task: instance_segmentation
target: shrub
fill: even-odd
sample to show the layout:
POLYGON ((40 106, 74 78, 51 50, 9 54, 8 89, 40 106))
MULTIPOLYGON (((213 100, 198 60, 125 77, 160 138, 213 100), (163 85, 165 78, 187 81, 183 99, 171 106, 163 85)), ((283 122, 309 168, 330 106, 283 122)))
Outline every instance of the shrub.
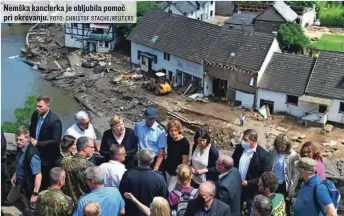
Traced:
POLYGON ((24 126, 29 127, 29 125, 31 120, 31 116, 36 107, 36 97, 34 96, 30 96, 26 99, 25 103, 25 106, 22 108, 18 108, 14 111, 15 119, 16 119, 15 122, 11 122, 7 121, 2 124, 1 127, 3 132, 10 133, 15 133, 15 132, 19 126, 24 126))

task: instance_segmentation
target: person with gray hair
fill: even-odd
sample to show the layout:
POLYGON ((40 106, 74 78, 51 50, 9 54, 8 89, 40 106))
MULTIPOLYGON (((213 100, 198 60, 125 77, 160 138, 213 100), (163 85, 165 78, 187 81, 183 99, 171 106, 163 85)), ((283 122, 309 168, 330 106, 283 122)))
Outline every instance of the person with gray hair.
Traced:
POLYGON ((91 166, 86 169, 83 174, 84 179, 85 179, 88 186, 91 190, 91 192, 83 197, 78 201, 78 205, 75 212, 74 212, 73 216, 83 216, 83 212, 86 205, 90 202, 97 202, 102 210, 101 214, 102 216, 125 215, 125 211, 124 207, 125 203, 119 191, 116 187, 104 187, 104 174, 101 168, 97 166, 91 166))
POLYGON ((236 216, 241 216, 241 205, 240 201, 241 195, 241 177, 239 172, 237 168, 233 167, 233 161, 232 157, 225 155, 220 155, 216 163, 216 170, 220 173, 219 180, 216 185, 217 191, 216 198, 224 202, 230 206, 231 210, 231 215, 236 216))
POLYGON ((29 130, 25 127, 19 127, 15 133, 15 140, 17 145, 17 149, 15 165, 15 171, 11 179, 12 187, 9 193, 5 202, 10 205, 20 200, 25 207, 25 215, 32 215, 32 210, 37 199, 38 193, 40 189, 42 179, 41 166, 41 161, 37 147, 30 142, 29 130))
POLYGON ((122 145, 115 144, 111 145, 109 150, 110 154, 110 161, 106 163, 101 164, 100 167, 103 170, 105 179, 104 184, 105 186, 116 187, 118 188, 121 181, 123 175, 126 171, 125 165, 121 162, 125 161, 126 155, 126 150, 124 146, 122 145))
POLYGON ((215 198, 216 192, 216 187, 214 183, 210 181, 207 181, 200 184, 199 189, 198 197, 189 201, 186 211, 184 215, 186 216, 203 215, 211 215, 224 216, 231 215, 231 211, 230 206, 223 202, 215 198))
POLYGON ((90 121, 90 119, 88 115, 85 111, 80 111, 75 114, 75 123, 70 127, 69 127, 65 133, 65 135, 70 135, 74 137, 77 139, 82 136, 86 136, 92 139, 95 143, 95 147, 97 152, 99 152, 100 148, 101 147, 97 145, 95 141, 97 139, 94 128, 90 121))
MULTIPOLYGON (((165 180, 163 176, 160 172, 152 170, 150 166, 153 162, 154 158, 154 153, 152 149, 141 149, 138 154, 138 167, 130 170, 125 173, 122 178, 119 189, 123 197, 125 193, 130 193, 138 199, 142 204, 149 207, 152 201, 154 197, 159 196, 167 198, 168 194, 167 185, 165 180)), ((126 203, 126 215, 144 216, 145 214, 141 212, 138 206, 129 199, 125 199, 126 203)))
POLYGON ((151 149, 143 149, 139 152, 138 159, 139 166, 151 166, 152 162, 153 164, 154 158, 154 151, 151 149))
POLYGON ((272 203, 270 199, 271 198, 266 197, 262 195, 256 195, 254 198, 254 216, 271 216, 272 214, 272 203))
POLYGON ((74 203, 72 199, 68 196, 62 193, 61 189, 65 184, 65 180, 66 174, 63 169, 59 167, 55 167, 50 171, 50 175, 51 185, 48 189, 43 191, 39 193, 38 198, 36 204, 36 209, 35 216, 45 216, 49 215, 49 216, 72 215, 74 207, 74 203))
POLYGON ((62 167, 66 172, 66 185, 62 188, 63 192, 72 198, 75 204, 79 198, 89 192, 91 190, 87 186, 85 178, 80 178, 85 170, 89 167, 93 165, 86 159, 93 156, 94 150, 94 143, 92 139, 88 137, 84 136, 79 138, 76 142, 77 148, 78 153, 70 157, 64 157, 62 160, 62 167))

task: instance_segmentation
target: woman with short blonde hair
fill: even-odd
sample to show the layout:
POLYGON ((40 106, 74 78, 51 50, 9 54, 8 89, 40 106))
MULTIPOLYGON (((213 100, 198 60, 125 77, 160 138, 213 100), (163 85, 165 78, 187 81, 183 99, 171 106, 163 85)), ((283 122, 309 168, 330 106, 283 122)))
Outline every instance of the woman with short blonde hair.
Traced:
POLYGON ((138 149, 138 139, 135 135, 133 130, 129 128, 125 127, 123 119, 119 116, 111 117, 109 122, 110 128, 103 133, 100 150, 100 154, 105 157, 105 162, 110 161, 109 149, 112 144, 123 145, 125 148, 127 156, 123 163, 126 167, 126 169, 130 169, 135 167, 134 156, 138 149))
POLYGON ((168 187, 168 191, 170 192, 174 190, 177 184, 176 169, 179 164, 187 164, 189 160, 189 156, 190 146, 188 140, 183 136, 182 131, 182 126, 179 120, 172 120, 168 123, 167 128, 168 135, 167 138, 167 157, 165 161, 166 176, 168 187))
POLYGON ((171 216, 171 212, 169 204, 167 200, 162 197, 155 197, 152 202, 151 207, 151 216, 171 216))
POLYGON ((124 197, 130 200, 135 203, 138 207, 145 215, 150 216, 171 216, 171 211, 170 206, 168 202, 165 198, 161 197, 154 197, 154 198, 151 204, 150 208, 141 203, 135 196, 130 193, 126 193, 128 192, 124 193, 124 197))
POLYGON ((86 204, 83 210, 83 215, 86 216, 100 216, 101 214, 100 207, 98 203, 94 202, 90 202, 86 204))
POLYGON ((178 183, 179 188, 178 190, 174 190, 170 192, 168 198, 172 211, 176 211, 182 194, 188 194, 190 197, 192 199, 197 197, 197 192, 198 190, 192 187, 191 188, 192 171, 191 167, 185 164, 180 164, 177 168, 176 170, 178 183))

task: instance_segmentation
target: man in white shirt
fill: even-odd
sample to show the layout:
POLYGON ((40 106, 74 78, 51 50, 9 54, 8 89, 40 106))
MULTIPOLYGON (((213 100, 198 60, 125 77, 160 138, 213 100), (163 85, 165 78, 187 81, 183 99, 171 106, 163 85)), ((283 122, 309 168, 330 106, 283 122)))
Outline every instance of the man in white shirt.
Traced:
POLYGON ((104 174, 104 184, 105 186, 114 187, 119 187, 121 180, 123 175, 126 171, 125 165, 121 163, 125 160, 126 155, 126 151, 123 145, 114 144, 110 146, 109 154, 110 152, 110 161, 106 163, 101 164, 100 167, 103 170, 104 174))
POLYGON ((65 133, 65 135, 70 135, 72 136, 77 140, 79 137, 86 136, 94 140, 95 151, 99 152, 99 150, 100 146, 96 144, 95 140, 96 140, 97 137, 96 136, 95 131, 90 121, 88 114, 84 111, 80 111, 75 114, 75 124, 74 124, 70 127, 69 127, 65 133))

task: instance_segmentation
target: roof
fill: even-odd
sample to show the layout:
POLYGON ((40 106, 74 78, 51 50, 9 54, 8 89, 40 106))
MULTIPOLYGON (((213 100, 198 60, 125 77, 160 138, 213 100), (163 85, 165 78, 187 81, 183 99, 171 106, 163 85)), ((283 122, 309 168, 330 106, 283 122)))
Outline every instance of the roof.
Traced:
POLYGON ((199 63, 204 59, 214 43, 217 37, 221 31, 222 27, 198 20, 161 11, 150 10, 143 16, 135 28, 128 37, 129 40, 142 44, 146 46, 161 50, 170 54, 181 57, 194 62, 199 63), (159 36, 154 43, 150 40, 155 36, 159 36))
POLYGON ((339 52, 321 51, 319 56, 316 61, 306 89, 306 93, 312 95, 338 99, 344 100, 344 52, 339 52))
POLYGON ((184 13, 188 13, 199 10, 198 9, 197 4, 198 3, 199 5, 203 5, 208 2, 202 1, 172 1, 171 3, 164 1, 162 4, 164 9, 166 9, 169 5, 170 4, 175 6, 180 12, 184 14, 184 13))
POLYGON ((236 13, 231 17, 225 21, 226 24, 243 25, 248 25, 253 24, 253 19, 260 13, 248 12, 242 12, 240 13, 236 13))
POLYGON ((248 32, 230 29, 223 28, 218 38, 205 59, 206 61, 219 63, 221 64, 228 65, 250 71, 255 72, 259 71, 261 67, 272 44, 274 37, 270 34, 255 32, 248 32), (231 53, 235 53, 235 57, 231 56, 231 53))
POLYGON ((292 22, 297 19, 298 15, 283 1, 275 1, 273 5, 273 6, 278 13, 288 22, 292 22))
POLYGON ((282 92, 293 95, 299 96, 303 95, 307 84, 308 79, 312 69, 314 63, 314 59, 309 57, 297 55, 290 54, 274 53, 267 67, 258 84, 259 87, 262 88, 275 91, 282 92))

